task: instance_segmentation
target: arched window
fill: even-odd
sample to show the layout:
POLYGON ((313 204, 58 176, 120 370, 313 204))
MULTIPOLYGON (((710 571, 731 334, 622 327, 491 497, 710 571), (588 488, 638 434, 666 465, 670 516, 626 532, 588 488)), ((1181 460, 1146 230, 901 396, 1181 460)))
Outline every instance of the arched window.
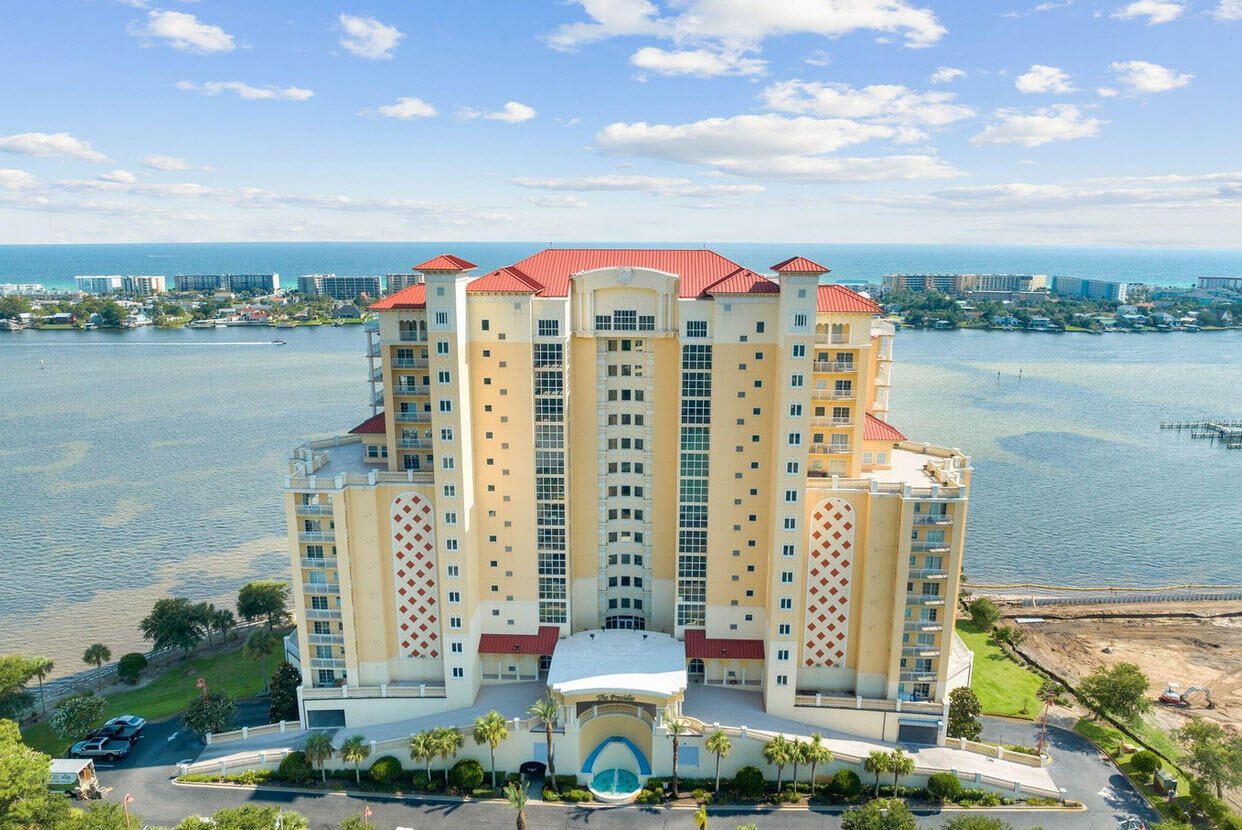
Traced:
POLYGON ((697 678, 702 678, 705 673, 705 669, 703 661, 699 658, 694 658, 689 661, 688 668, 688 673, 690 677, 697 678))

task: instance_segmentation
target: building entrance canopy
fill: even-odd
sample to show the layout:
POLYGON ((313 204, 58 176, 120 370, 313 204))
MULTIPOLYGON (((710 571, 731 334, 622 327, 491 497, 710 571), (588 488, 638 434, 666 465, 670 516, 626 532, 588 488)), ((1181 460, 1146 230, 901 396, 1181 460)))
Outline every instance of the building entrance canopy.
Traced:
POLYGON ((645 631, 612 629, 581 632, 557 641, 547 679, 549 689, 565 698, 593 695, 606 701, 610 695, 651 697, 663 700, 684 694, 687 684, 686 655, 683 643, 666 634, 645 631))

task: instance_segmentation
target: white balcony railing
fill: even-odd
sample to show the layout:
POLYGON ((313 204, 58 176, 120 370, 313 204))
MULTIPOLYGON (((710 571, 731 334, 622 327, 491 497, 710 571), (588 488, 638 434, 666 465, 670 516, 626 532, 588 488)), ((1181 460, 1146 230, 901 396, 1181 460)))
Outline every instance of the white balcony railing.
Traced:
POLYGON ((309 659, 311 669, 325 669, 342 670, 346 668, 346 661, 342 659, 316 658, 313 657, 309 659))
POLYGON ((853 426, 853 419, 848 417, 834 417, 812 416, 810 422, 812 427, 827 428, 847 428, 853 426))
POLYGON ((914 514, 914 525, 947 526, 953 524, 954 518, 952 514, 944 513, 946 514, 914 514))
POLYGON ((315 569, 336 569, 338 566, 338 559, 334 557, 302 557, 299 561, 301 567, 315 569))
POLYGON ((429 358, 392 358, 391 365, 397 369, 410 369, 427 368, 429 364, 429 358))
POLYGON ((317 532, 298 532, 298 542, 331 542, 335 541, 335 535, 333 531, 321 531, 317 532))
POLYGON ((303 593, 308 595, 313 594, 323 595, 326 594, 340 594, 340 584, 332 583, 316 583, 312 582, 303 584, 303 593))
POLYGON ((308 643, 311 645, 343 645, 344 641, 343 635, 322 634, 310 633, 308 636, 308 643))
POLYGON ((899 673, 899 680, 903 682, 936 682, 938 676, 933 672, 905 671, 899 673))
POLYGON ((394 394, 405 396, 429 396, 430 384, 399 384, 394 386, 394 394))
POLYGON ((305 618, 309 620, 340 620, 342 616, 340 609, 317 609, 311 608, 304 612, 305 618))
POLYGON ((911 606, 932 607, 942 607, 945 603, 945 597, 942 595, 936 595, 916 593, 907 594, 906 604, 911 606))
POLYGON ((298 515, 331 515, 334 507, 330 504, 316 504, 296 503, 294 512, 298 515))
POLYGON ((910 569, 908 575, 910 579, 919 580, 938 580, 947 579, 948 574, 946 570, 942 569, 929 569, 910 569))
POLYGON ((852 451, 851 446, 847 444, 833 443, 828 444, 811 444, 809 447, 810 454, 831 455, 849 455, 852 451))
POLYGON ((852 389, 811 389, 811 399, 832 400, 850 400, 854 398, 856 394, 856 390, 852 389))
POLYGON ((858 368, 858 364, 852 361, 815 361, 813 364, 813 371, 825 373, 852 373, 856 372, 858 368))
POLYGON ((395 416, 396 423, 429 423, 431 420, 431 412, 408 412, 397 412, 395 416))
POLYGON ((928 632, 939 631, 944 628, 944 622, 933 620, 921 620, 906 620, 903 625, 903 630, 907 632, 928 632))
POLYGON ((430 437, 424 439, 398 439, 397 444, 398 448, 403 449, 433 449, 433 441, 430 437))

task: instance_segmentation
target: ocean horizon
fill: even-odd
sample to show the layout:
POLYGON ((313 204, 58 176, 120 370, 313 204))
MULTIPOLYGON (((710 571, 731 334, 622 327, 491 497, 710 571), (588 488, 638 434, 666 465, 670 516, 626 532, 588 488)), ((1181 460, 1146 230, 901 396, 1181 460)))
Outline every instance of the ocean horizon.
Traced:
POLYGON ((709 248, 759 272, 789 255, 805 255, 831 268, 827 281, 878 283, 885 273, 1033 273, 1174 286, 1193 285, 1199 276, 1242 275, 1242 249, 1195 249, 1118 247, 851 243, 605 243, 583 242, 362 242, 133 243, 42 245, 0 245, 0 282, 41 283, 51 289, 72 288, 74 275, 121 274, 278 273, 284 287, 295 287, 298 275, 316 273, 347 275, 405 273, 414 265, 440 253, 454 253, 478 264, 480 273, 515 262, 545 247, 644 247, 709 248))

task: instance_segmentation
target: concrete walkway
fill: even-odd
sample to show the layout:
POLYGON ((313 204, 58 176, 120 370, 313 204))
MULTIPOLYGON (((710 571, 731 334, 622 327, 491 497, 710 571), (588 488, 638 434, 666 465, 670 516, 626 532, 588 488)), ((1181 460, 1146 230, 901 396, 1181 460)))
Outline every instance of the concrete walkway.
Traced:
MULTIPOLYGON (((682 712, 709 724, 715 723, 804 737, 818 731, 824 738, 824 743, 835 753, 864 757, 872 751, 890 751, 896 744, 870 740, 767 714, 762 709, 761 693, 693 683, 687 690, 682 712)), ((963 750, 937 746, 903 745, 919 768, 981 775, 1054 791, 1058 788, 1047 768, 1028 766, 963 750)))

